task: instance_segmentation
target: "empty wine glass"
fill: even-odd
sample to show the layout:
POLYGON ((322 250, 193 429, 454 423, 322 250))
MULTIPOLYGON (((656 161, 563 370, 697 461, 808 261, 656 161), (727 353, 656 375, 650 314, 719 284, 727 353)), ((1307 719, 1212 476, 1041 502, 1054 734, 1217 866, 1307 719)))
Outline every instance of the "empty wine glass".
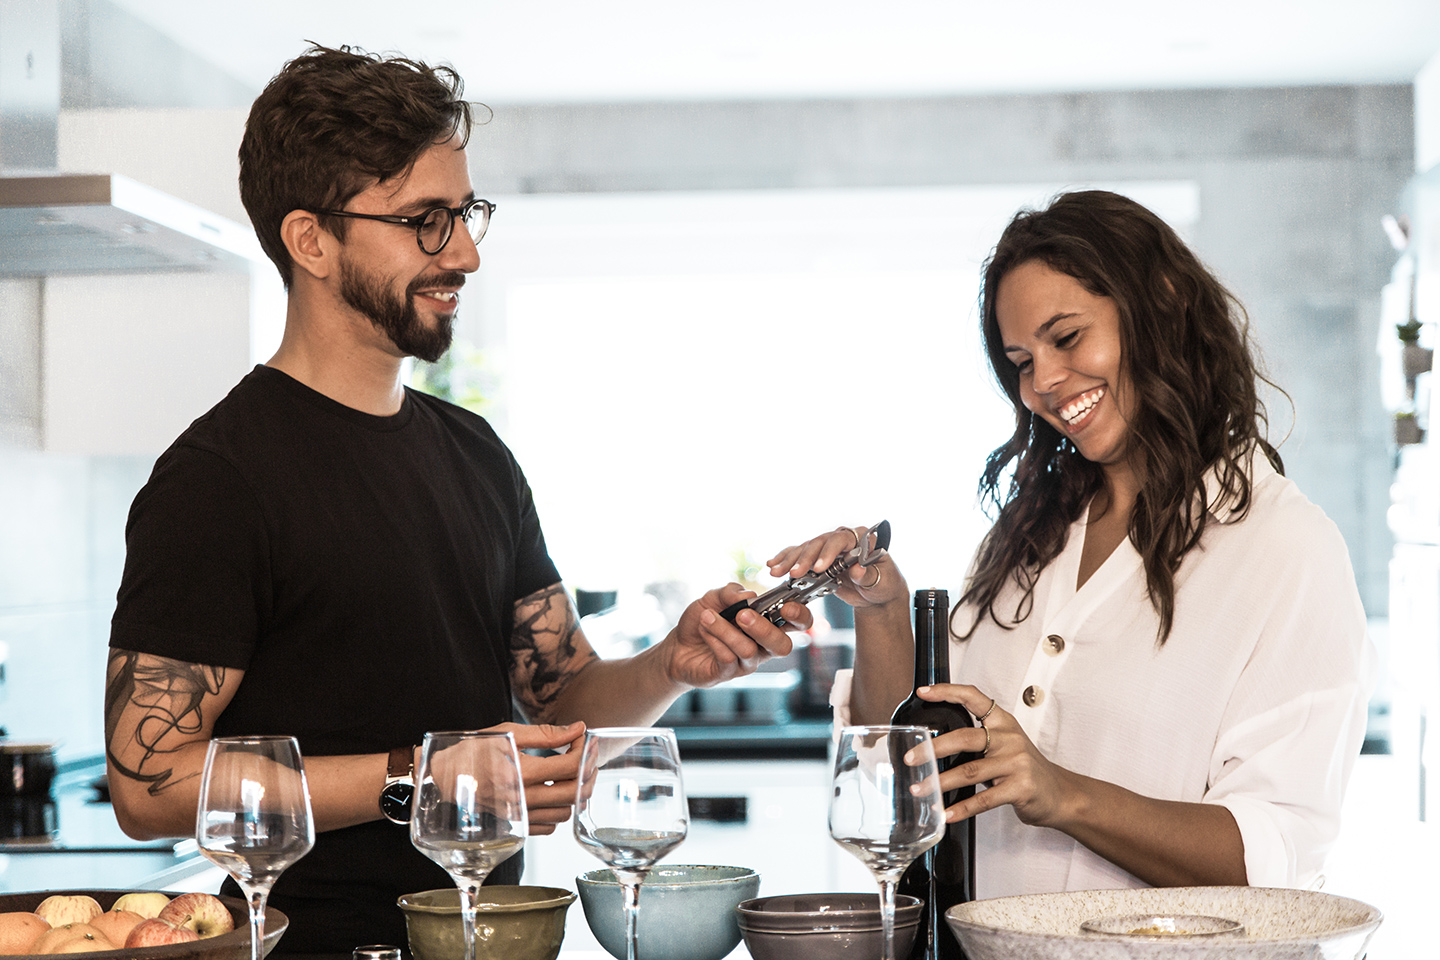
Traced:
POLYGON ((476 901, 479 889, 494 867, 522 849, 529 828, 517 746, 511 733, 496 731, 427 732, 417 770, 410 831, 413 844, 450 874, 459 890, 466 960, 475 960, 476 901))
POLYGON ((289 736, 218 737, 209 741, 197 808, 196 835, 200 853, 231 875, 244 891, 249 905, 251 960, 261 960, 264 929, 264 914, 269 892, 278 876, 313 847, 315 836, 308 786, 297 741, 289 736))
POLYGON ((902 873, 915 858, 940 841, 945 831, 944 810, 930 732, 927 728, 911 726, 858 726, 842 728, 837 747, 829 819, 832 838, 869 868, 879 884, 883 934, 883 960, 894 960, 894 922, 896 885, 902 873), (915 767, 905 764, 904 755, 913 749, 919 762, 915 767))
POLYGON ((673 730, 662 728, 595 728, 586 732, 580 767, 573 832, 578 842, 611 868, 623 889, 628 960, 636 960, 639 887, 650 868, 683 841, 688 833, 689 813, 681 776, 679 752, 673 730))

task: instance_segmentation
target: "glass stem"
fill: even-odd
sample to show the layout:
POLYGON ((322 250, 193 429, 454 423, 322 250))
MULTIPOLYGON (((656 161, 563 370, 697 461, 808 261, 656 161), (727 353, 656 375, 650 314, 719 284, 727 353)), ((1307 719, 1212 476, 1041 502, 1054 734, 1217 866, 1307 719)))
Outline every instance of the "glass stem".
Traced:
POLYGON ((619 878, 623 889, 625 922, 628 960, 637 960, 638 944, 638 900, 640 883, 638 879, 629 879, 619 878))
POLYGON ((462 926, 464 941, 464 954, 465 960, 475 960, 476 903, 480 884, 474 881, 466 880, 457 884, 460 892, 461 904, 462 926))
POLYGON ((894 941, 894 926, 896 902, 897 877, 877 877, 880 891, 882 930, 882 960, 895 960, 894 941))
POLYGON ((251 940, 251 960, 261 960, 264 955, 263 945, 264 927, 264 918, 268 891, 264 889, 253 889, 248 892, 249 921, 251 940))

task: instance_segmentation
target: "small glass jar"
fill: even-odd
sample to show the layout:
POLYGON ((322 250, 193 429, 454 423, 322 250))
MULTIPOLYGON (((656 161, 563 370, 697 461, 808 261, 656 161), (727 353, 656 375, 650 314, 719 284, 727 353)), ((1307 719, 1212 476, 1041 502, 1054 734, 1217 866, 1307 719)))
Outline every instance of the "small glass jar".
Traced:
POLYGON ((399 947, 388 945, 368 945, 355 948, 352 955, 353 960, 402 960, 402 952, 399 947))

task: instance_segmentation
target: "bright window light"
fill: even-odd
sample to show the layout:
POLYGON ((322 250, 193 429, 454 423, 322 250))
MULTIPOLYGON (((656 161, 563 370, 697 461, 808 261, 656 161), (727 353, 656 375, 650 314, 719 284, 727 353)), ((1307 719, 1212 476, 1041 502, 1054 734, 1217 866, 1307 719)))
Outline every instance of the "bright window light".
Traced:
MULTIPOLYGON (((979 344, 976 303, 980 265, 1015 209, 1044 202, 1058 186, 993 188, 501 198, 481 271, 481 341, 499 369, 500 386, 491 418, 515 452, 535 492, 552 555, 568 585, 588 590, 638 590, 655 581, 680 581, 692 595, 735 578, 743 556, 764 561, 780 548, 834 527, 891 520, 894 552, 912 587, 960 588, 970 555, 990 523, 977 509, 975 489, 986 454, 1009 435, 1013 417, 989 377, 979 344)), ((1197 193, 1191 184, 1130 184, 1124 189, 1183 230, 1196 219, 1197 193)))

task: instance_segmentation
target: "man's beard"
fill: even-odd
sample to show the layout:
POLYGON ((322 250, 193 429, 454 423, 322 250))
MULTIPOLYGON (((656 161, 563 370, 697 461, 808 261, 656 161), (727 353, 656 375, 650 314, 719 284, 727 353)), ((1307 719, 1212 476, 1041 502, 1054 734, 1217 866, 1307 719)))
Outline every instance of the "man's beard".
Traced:
POLYGON ((353 267, 347 258, 340 262, 341 296, 348 305, 369 319, 376 328, 386 334, 396 348, 404 354, 428 362, 435 362, 447 351, 452 342, 454 313, 437 315, 436 325, 431 329, 422 324, 415 306, 415 295, 418 290, 438 286, 459 288, 466 281, 463 274, 453 272, 414 280, 406 288, 403 298, 395 296, 390 285, 353 267))

